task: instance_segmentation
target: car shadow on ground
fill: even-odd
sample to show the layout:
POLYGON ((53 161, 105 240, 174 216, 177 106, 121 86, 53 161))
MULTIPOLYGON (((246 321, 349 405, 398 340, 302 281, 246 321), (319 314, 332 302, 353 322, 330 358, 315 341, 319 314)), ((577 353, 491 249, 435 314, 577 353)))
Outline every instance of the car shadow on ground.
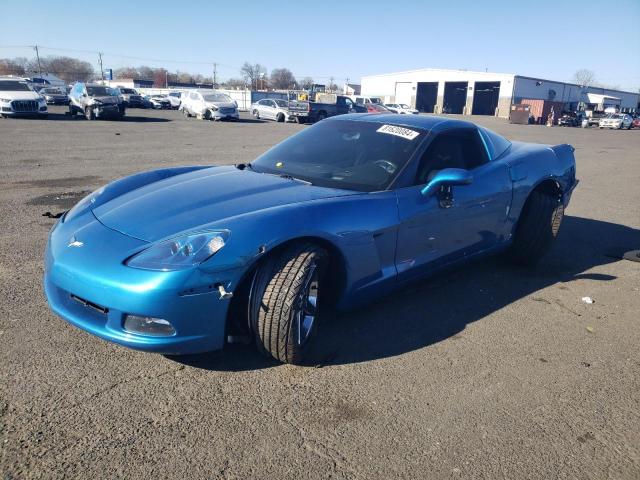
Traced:
MULTIPOLYGON (((339 365, 366 361, 395 356, 423 348, 448 338, 455 338, 469 324, 482 319, 503 307, 552 285, 586 278, 596 281, 614 281, 614 276, 587 272, 595 267, 621 260, 625 252, 640 248, 640 230, 617 224, 566 215, 561 228, 561 232, 551 251, 535 269, 513 266, 500 257, 486 258, 419 282, 365 308, 324 319, 308 362, 309 366, 339 365)), ((238 371, 273 367, 277 363, 260 356, 252 345, 229 345, 221 352, 171 358, 187 365, 204 369, 238 371)), ((533 300, 558 304, 570 312, 570 308, 556 299, 532 296, 533 300)))
MULTIPOLYGON (((128 113, 121 119, 116 120, 109 118, 99 119, 93 120, 97 122, 109 122, 120 123, 124 122, 147 123, 164 123, 174 121, 171 119, 165 118, 149 117, 130 115, 128 113)), ((61 121, 70 121, 87 122, 88 120, 81 115, 72 116, 66 112, 64 113, 49 113, 46 120, 61 121)), ((23 119, 27 121, 27 118, 23 119)))

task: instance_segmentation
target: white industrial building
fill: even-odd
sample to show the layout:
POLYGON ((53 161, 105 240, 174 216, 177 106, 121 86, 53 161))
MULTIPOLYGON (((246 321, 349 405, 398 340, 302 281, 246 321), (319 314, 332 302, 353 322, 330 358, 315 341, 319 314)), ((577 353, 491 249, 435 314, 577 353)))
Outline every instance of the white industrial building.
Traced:
POLYGON ((504 73, 476 72, 461 70, 429 69, 417 70, 361 77, 362 96, 382 98, 386 102, 408 104, 422 112, 431 113, 450 113, 474 115, 493 115, 508 118, 512 105, 528 102, 547 102, 555 107, 570 110, 583 109, 600 110, 612 106, 622 111, 635 111, 640 109, 640 94, 594 87, 583 87, 575 84, 504 73))

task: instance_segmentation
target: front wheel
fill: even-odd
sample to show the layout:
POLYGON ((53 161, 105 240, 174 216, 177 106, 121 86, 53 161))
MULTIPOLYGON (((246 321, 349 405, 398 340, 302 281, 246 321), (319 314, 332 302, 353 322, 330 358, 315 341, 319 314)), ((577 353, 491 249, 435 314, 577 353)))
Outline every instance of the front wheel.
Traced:
POLYGON ((256 272, 249 301, 249 312, 253 331, 258 348, 266 355, 284 363, 299 364, 303 362, 317 327, 322 308, 323 290, 323 279, 328 257, 325 250, 313 244, 306 243, 294 245, 286 249, 277 257, 266 261, 256 272))
POLYGON ((525 265, 534 265, 546 254, 559 232, 564 213, 564 206, 559 198, 539 191, 534 191, 525 204, 520 216, 509 255, 511 259, 517 263, 525 265))
POLYGON ((257 109, 252 111, 253 115, 256 119, 260 119, 260 116, 258 111, 257 109))
POLYGON ((95 120, 95 113, 92 107, 86 107, 85 110, 85 116, 87 120, 95 120))

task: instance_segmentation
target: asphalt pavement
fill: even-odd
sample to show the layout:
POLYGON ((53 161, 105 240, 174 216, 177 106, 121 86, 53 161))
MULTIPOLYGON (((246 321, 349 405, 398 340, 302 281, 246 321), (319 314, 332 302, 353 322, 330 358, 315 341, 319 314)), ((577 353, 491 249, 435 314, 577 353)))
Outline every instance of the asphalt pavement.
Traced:
POLYGON ((170 358, 121 348, 74 328, 50 312, 42 291, 43 253, 48 233, 55 220, 42 215, 63 212, 89 191, 130 173, 166 166, 246 162, 306 125, 257 121, 245 115, 237 124, 184 119, 179 112, 129 110, 125 121, 89 121, 67 117, 62 107, 52 107, 49 120, 0 120, 0 466, 3 479, 51 478, 312 479, 478 478, 483 479, 640 479, 640 263, 622 259, 625 252, 640 248, 640 132, 514 125, 491 117, 470 118, 512 139, 550 144, 569 143, 576 147, 578 185, 552 251, 536 269, 517 268, 495 257, 434 277, 361 310, 331 318, 323 325, 313 367, 281 366, 260 356, 251 346, 233 345, 220 352, 183 358, 170 358))

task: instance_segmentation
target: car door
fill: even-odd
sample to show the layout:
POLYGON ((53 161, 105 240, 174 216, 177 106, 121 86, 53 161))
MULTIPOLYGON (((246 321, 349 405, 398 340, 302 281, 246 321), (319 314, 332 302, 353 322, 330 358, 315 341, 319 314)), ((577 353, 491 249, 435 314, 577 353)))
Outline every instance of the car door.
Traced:
POLYGON ((275 102, 272 100, 269 99, 265 100, 265 106, 266 118, 272 119, 272 120, 276 118, 276 111, 275 113, 276 107, 275 102))
POLYGON ((432 140, 419 161, 414 185, 397 190, 400 221, 396 257, 396 264, 400 279, 420 276, 437 267, 492 248, 507 240, 510 230, 507 218, 512 196, 512 184, 507 164, 501 160, 492 161, 476 127, 443 131, 432 140), (424 196, 420 192, 436 173, 444 168, 461 168, 472 172, 473 180, 469 185, 443 187, 433 196, 424 196))

